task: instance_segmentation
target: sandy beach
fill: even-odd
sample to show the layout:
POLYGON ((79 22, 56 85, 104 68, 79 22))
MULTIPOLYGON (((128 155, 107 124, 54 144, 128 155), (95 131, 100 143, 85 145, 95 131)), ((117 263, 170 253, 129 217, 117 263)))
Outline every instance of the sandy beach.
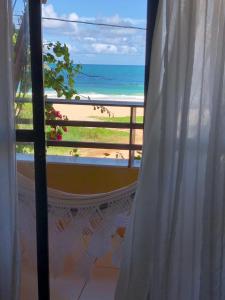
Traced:
MULTIPOLYGON (((60 110, 62 114, 65 114, 71 120, 93 120, 93 115, 97 119, 100 117, 108 117, 107 113, 102 114, 99 110, 94 110, 94 106, 81 105, 59 104, 55 104, 54 106, 56 110, 60 110)), ((142 103, 144 99, 143 96, 139 96, 117 95, 112 95, 96 94, 85 94, 79 95, 81 100, 97 100, 120 101, 125 101, 129 102, 134 101, 142 103)), ((111 117, 122 117, 130 115, 130 107, 106 107, 111 113, 111 117)), ((53 92, 47 92, 48 99, 57 98, 57 95, 53 92)), ((136 111, 137 116, 143 116, 143 108, 137 108, 136 111)), ((78 101, 79 104, 79 100, 78 101)))
MULTIPOLYGON (((55 109, 60 111, 63 115, 66 115, 69 119, 70 120, 80 120, 86 121, 86 120, 90 121, 94 119, 99 121, 99 118, 106 117, 106 119, 109 115, 106 112, 102 114, 100 110, 94 110, 94 106, 78 105, 57 104, 55 104, 54 107, 55 109)), ((130 115, 130 108, 122 107, 107 107, 111 114, 110 118, 117 117, 126 117, 130 115)), ((143 116, 143 109, 139 108, 137 108, 137 116, 143 116)))

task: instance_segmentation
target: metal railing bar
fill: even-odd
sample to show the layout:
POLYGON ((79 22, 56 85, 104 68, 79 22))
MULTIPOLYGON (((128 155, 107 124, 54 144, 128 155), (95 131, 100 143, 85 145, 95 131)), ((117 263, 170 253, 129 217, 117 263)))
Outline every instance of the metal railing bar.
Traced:
MULTIPOLYGON (((60 126, 79 127, 99 128, 126 129, 143 129, 144 126, 143 123, 136 123, 130 124, 132 123, 113 122, 87 121, 65 120, 46 120, 46 125, 55 126, 60 126)), ((22 119, 17 119, 16 123, 19 125, 29 125, 33 124, 31 119, 27 119, 21 118, 22 119)))
POLYGON ((36 134, 35 136, 34 130, 26 130, 20 129, 22 130, 17 129, 16 132, 16 141, 19 142, 34 142, 35 140, 36 134))
POLYGON ((131 124, 129 123, 109 122, 85 121, 59 120, 46 120, 46 125, 59 126, 66 126, 81 127, 98 128, 102 128, 129 129, 143 129, 143 123, 135 123, 131 124))
MULTIPOLYGON (((102 106, 121 107, 140 107, 140 108, 144 107, 144 102, 142 101, 125 101, 105 100, 76 100, 72 99, 70 100, 66 99, 54 98, 47 98, 46 100, 45 98, 45 103, 50 104, 60 104, 75 105, 79 105, 98 106, 102 106)), ((32 103, 31 99, 27 98, 16 98, 15 102, 18 103, 32 103)))
MULTIPOLYGON (((130 116, 130 126, 131 124, 130 135, 129 144, 131 145, 135 144, 135 132, 133 127, 132 126, 136 121, 136 108, 134 107, 129 108, 131 109, 130 116)), ((135 153, 134 154, 134 150, 130 149, 129 152, 129 156, 128 167, 131 167, 133 165, 135 153)))
POLYGON ((58 147, 78 148, 86 148, 105 149, 125 150, 142 150, 142 145, 135 145, 125 144, 105 143, 85 142, 66 141, 62 141, 48 140, 47 142, 47 146, 58 147))
POLYGON ((54 98, 56 99, 50 98, 52 99, 48 98, 50 99, 46 99, 46 103, 59 104, 64 104, 71 105, 69 104, 80 105, 86 105, 103 106, 122 107, 144 107, 144 102, 140 101, 124 101, 106 100, 74 100, 60 99, 54 98))
MULTIPOLYGON (((16 120, 16 124, 19 125, 32 125, 33 124, 33 120, 32 119, 24 118, 17 118, 16 120)), ((21 129, 18 129, 18 131, 21 131, 21 129)))

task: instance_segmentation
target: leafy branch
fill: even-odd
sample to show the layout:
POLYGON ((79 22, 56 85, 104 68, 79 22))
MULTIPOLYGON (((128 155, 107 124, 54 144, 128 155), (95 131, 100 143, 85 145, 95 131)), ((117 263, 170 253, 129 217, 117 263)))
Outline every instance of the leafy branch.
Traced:
MULTIPOLYGON (((75 65, 72 59, 71 61, 69 50, 66 44, 62 44, 59 42, 54 43, 48 43, 43 46, 45 50, 43 55, 44 69, 44 87, 52 89, 56 92, 58 98, 63 97, 69 100, 74 97, 76 100, 80 100, 80 98, 75 87, 75 79, 78 74, 83 67, 79 64, 75 65)), ((63 116, 60 112, 55 110, 52 104, 46 104, 45 111, 46 119, 51 120, 68 120, 67 116, 63 116)), ((67 128, 64 126, 51 126, 49 131, 47 133, 47 137, 52 140, 62 140, 62 136, 64 132, 67 132, 67 128)))

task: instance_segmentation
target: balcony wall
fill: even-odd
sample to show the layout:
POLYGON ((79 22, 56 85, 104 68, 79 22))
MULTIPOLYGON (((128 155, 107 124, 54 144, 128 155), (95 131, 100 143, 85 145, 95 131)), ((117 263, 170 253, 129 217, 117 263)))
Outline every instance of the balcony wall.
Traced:
MULTIPOLYGON (((47 166, 48 186, 52 188, 61 190, 69 193, 84 194, 102 193, 111 191, 128 185, 132 183, 137 180, 138 172, 138 168, 132 168, 109 166, 94 166, 70 164, 56 163, 48 163, 47 166)), ((27 176, 32 177, 33 172, 32 163, 24 161, 18 161, 18 171, 27 176)))

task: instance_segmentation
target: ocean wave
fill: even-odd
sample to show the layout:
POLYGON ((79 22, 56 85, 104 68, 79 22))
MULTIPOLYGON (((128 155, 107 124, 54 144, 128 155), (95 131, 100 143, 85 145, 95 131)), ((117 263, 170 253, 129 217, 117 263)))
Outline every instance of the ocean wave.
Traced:
MULTIPOLYGON (((125 94, 118 95, 114 95, 95 93, 91 93, 87 94, 81 94, 79 95, 82 101, 90 98, 92 100, 105 100, 122 101, 142 101, 144 100, 144 96, 142 95, 123 95, 125 94)), ((57 94, 53 91, 47 91, 46 94, 48 97, 49 98, 57 98, 57 94)), ((63 97, 62 98, 63 100, 63 97)))

